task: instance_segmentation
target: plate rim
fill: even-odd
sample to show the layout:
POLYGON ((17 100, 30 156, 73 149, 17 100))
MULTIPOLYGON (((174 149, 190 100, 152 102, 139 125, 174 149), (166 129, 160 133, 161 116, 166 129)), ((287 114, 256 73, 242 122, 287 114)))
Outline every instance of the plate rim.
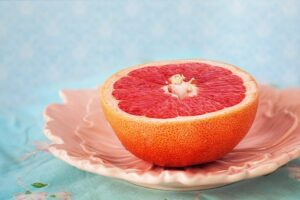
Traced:
MULTIPOLYGON (((104 176, 111 177, 127 181, 128 182, 145 187, 164 190, 169 190, 184 191, 204 189, 214 188, 244 180, 253 178, 269 174, 273 172, 290 161, 300 157, 300 144, 298 144, 299 147, 284 153, 282 155, 278 156, 271 161, 257 166, 247 167, 242 166, 240 172, 230 174, 230 167, 223 173, 212 176, 209 174, 200 176, 196 174, 192 177, 187 177, 184 171, 166 169, 161 172, 159 176, 152 174, 147 171, 137 174, 137 172, 125 170, 115 166, 108 166, 104 163, 93 164, 87 159, 79 159, 70 155, 66 150, 58 149, 54 146, 49 146, 49 152, 56 157, 79 169, 104 176), (205 183, 202 181, 198 181, 204 178, 206 179, 205 183), (176 188, 171 186, 176 182, 176 188)), ((61 139, 54 135, 49 127, 47 129, 47 124, 51 121, 55 120, 47 111, 55 105, 68 106, 69 102, 65 94, 67 91, 75 91, 79 92, 85 89, 80 89, 76 90, 63 90, 59 93, 63 103, 57 104, 51 104, 46 107, 44 114, 45 122, 44 133, 50 141, 51 141, 55 144, 62 144, 63 142, 61 139)))

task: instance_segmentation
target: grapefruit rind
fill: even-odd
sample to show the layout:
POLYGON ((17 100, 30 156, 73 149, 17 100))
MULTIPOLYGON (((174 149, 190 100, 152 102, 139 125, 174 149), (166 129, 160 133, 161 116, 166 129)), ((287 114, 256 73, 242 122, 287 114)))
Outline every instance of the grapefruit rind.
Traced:
POLYGON ((178 61, 172 61, 152 63, 129 68, 123 70, 115 74, 108 79, 100 89, 100 100, 106 118, 125 148, 138 157, 146 161, 162 166, 181 167, 199 164, 213 161, 223 156, 229 152, 239 143, 249 130, 255 117, 258 103, 258 89, 255 80, 247 73, 232 65, 206 60, 182 60, 178 61), (215 66, 223 67, 230 70, 234 74, 242 78, 246 90, 244 99, 236 105, 213 112, 195 116, 182 116, 164 119, 158 118, 150 118, 143 116, 136 116, 123 111, 118 106, 118 102, 112 95, 114 82, 128 74, 132 70, 148 66, 157 66, 169 64, 188 63, 196 63, 204 63, 215 66))

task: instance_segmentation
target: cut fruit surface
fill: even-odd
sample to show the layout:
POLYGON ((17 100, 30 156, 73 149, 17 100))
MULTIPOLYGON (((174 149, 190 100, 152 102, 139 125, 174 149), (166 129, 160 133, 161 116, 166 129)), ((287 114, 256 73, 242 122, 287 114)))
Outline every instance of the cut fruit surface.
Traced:
POLYGON ((136 69, 130 72, 125 76, 115 82, 113 86, 113 95, 119 102, 119 108, 130 114, 136 115, 140 115, 152 118, 173 118, 179 116, 193 116, 216 111, 237 104, 243 100, 246 91, 241 78, 234 74, 229 70, 224 68, 201 63, 184 63, 180 64, 172 64, 157 66, 149 66, 136 69))
POLYGON ((182 60, 176 61, 153 63, 128 68, 113 75, 103 85, 100 92, 100 100, 107 119, 124 146, 135 155, 147 161, 164 166, 184 166, 202 163, 214 160, 222 156, 234 148, 247 132, 251 125, 256 113, 258 94, 256 82, 249 74, 229 64, 204 60, 182 60))

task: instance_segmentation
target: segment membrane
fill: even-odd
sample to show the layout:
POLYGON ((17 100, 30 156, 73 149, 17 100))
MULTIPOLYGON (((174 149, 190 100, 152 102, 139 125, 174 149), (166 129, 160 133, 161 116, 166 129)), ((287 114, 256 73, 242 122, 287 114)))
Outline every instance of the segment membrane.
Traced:
POLYGON ((186 63, 182 64, 172 64, 160 66, 148 66, 131 71, 127 76, 121 78, 114 83, 113 87, 114 89, 112 93, 115 99, 119 101, 118 105, 120 109, 132 115, 145 116, 151 118, 174 118, 178 116, 194 116, 217 111, 229 107, 233 106, 241 102, 245 97, 246 89, 241 78, 235 75, 229 70, 224 68, 201 63, 186 63), (180 74, 184 76, 184 81, 186 82, 194 78, 193 82, 197 87, 197 94, 198 95, 181 99, 173 95, 166 93, 162 88, 170 83, 169 78, 176 74, 180 74))

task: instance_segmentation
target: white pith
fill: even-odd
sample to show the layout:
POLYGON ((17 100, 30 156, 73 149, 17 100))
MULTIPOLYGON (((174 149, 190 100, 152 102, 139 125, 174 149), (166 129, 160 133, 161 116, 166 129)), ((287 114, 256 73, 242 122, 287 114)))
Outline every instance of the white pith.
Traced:
POLYGON ((144 121, 149 123, 156 122, 154 123, 165 122, 195 120, 212 118, 220 115, 237 111, 246 107, 253 103, 257 99, 258 95, 258 91, 257 84, 252 76, 238 68, 232 65, 220 62, 205 60, 196 59, 194 60, 180 60, 159 62, 149 63, 132 67, 127 68, 118 72, 113 75, 106 81, 102 87, 101 97, 103 102, 115 110, 118 114, 131 120, 137 121, 144 121), (191 116, 178 116, 174 118, 169 118, 165 119, 159 118, 151 118, 144 116, 139 116, 130 114, 120 109, 118 105, 119 100, 115 99, 112 94, 113 90, 113 85, 116 81, 122 77, 126 76, 129 72, 136 69, 145 67, 150 66, 160 66, 168 64, 193 63, 205 63, 210 65, 222 67, 229 70, 234 74, 240 77, 243 81, 245 88, 246 88, 245 97, 241 102, 233 106, 224 108, 224 109, 213 112, 207 113, 201 115, 191 116))
POLYGON ((185 77, 181 74, 176 74, 169 78, 169 80, 164 87, 162 87, 165 93, 169 94, 177 98, 182 99, 188 97, 192 97, 197 95, 198 91, 198 89, 196 85, 192 83, 194 79, 195 78, 193 78, 188 81, 184 81, 185 77))

